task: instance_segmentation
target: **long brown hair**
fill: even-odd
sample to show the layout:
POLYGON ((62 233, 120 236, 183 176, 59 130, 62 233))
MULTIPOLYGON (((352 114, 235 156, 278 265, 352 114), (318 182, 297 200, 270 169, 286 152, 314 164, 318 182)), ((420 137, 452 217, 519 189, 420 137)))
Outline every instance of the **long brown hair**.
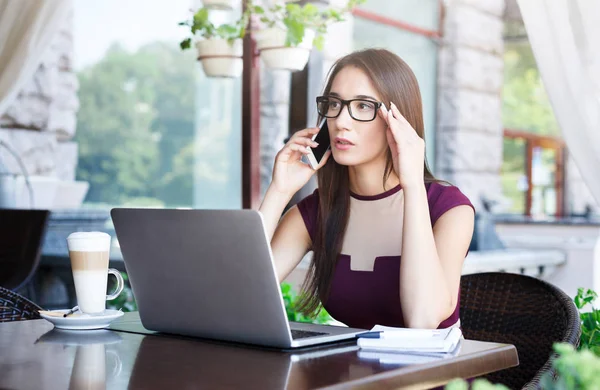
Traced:
MULTIPOLYGON (((307 315, 315 315, 321 303, 327 299, 337 260, 341 250, 350 212, 350 191, 348 167, 339 164, 331 157, 326 164, 317 172, 319 193, 319 205, 316 230, 313 245, 313 259, 302 287, 303 292, 298 308, 307 315)), ((357 68, 367 74, 386 106, 391 102, 395 104, 420 137, 424 139, 424 127, 421 97, 417 80, 409 66, 395 54, 383 49, 369 49, 351 53, 340 59, 331 67, 323 95, 329 95, 334 78, 342 69, 349 66, 357 68)), ((392 156, 388 147, 386 158, 386 167, 383 178, 384 186, 393 170, 392 156)), ((425 159, 424 164, 424 182, 437 181, 431 172, 425 159)))

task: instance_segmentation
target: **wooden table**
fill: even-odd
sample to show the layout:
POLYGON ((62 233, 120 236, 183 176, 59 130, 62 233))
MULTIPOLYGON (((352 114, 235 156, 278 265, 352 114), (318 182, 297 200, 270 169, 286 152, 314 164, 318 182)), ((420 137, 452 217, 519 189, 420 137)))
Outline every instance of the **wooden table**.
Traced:
MULTIPOLYGON (((147 335, 107 330, 87 331, 60 331, 44 320, 0 323, 0 388, 21 389, 126 389, 256 389, 363 388, 392 389, 401 388, 420 389, 442 385, 456 377, 469 378, 518 365, 516 347, 509 345, 465 340, 458 357, 428 363, 403 366, 364 359, 353 342, 309 351, 282 352, 197 339, 163 335, 147 335)), ((137 321, 137 313, 128 313, 119 321, 130 323, 137 321)))

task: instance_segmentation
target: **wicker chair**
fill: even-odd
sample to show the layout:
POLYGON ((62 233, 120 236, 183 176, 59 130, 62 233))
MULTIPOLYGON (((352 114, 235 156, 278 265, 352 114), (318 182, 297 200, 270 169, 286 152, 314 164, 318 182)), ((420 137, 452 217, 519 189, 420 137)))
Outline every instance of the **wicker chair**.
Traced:
POLYGON ((501 383, 512 389, 538 389, 541 376, 548 372, 554 373, 551 366, 555 355, 552 349, 553 342, 564 342, 574 345, 578 345, 581 332, 579 314, 571 298, 558 288, 544 281, 524 275, 505 273, 482 273, 465 275, 461 279, 460 313, 463 332, 467 339, 514 344, 517 348, 520 362, 519 366, 487 375, 487 379, 494 383, 501 383))
POLYGON ((46 210, 30 210, 0 209, 0 243, 0 266, 2 270, 0 274, 0 286, 15 291, 24 287, 31 279, 38 267, 46 227, 50 212, 46 210))
POLYGON ((19 321, 24 320, 37 319, 42 318, 37 311, 42 310, 42 308, 18 294, 4 288, 0 286, 0 322, 19 321))

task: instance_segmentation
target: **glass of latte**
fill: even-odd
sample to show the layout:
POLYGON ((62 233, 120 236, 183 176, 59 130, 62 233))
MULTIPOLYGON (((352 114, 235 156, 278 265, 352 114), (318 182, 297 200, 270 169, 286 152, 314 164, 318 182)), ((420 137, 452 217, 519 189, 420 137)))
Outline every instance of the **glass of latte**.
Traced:
POLYGON ((101 232, 76 232, 69 235, 67 240, 74 282, 79 310, 86 314, 102 314, 106 308, 106 301, 114 299, 122 292, 124 284, 123 279, 118 270, 108 269, 111 239, 109 234, 101 232), (109 273, 117 278, 117 287, 114 293, 106 296, 107 285, 109 273))

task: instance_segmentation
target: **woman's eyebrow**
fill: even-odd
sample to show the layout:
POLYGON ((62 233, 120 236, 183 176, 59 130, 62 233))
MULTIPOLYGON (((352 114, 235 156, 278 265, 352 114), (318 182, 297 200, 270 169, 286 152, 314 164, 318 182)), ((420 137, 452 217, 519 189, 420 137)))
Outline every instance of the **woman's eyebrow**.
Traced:
MULTIPOLYGON (((368 95, 357 95, 353 98, 356 99, 366 99, 375 101, 379 101, 376 98, 368 95)), ((327 95, 336 97, 341 98, 341 97, 338 93, 334 92, 331 92, 327 95)))
POLYGON ((371 96, 367 95, 358 95, 356 96, 355 97, 355 98, 360 99, 367 99, 375 101, 377 101, 379 100, 371 96))

